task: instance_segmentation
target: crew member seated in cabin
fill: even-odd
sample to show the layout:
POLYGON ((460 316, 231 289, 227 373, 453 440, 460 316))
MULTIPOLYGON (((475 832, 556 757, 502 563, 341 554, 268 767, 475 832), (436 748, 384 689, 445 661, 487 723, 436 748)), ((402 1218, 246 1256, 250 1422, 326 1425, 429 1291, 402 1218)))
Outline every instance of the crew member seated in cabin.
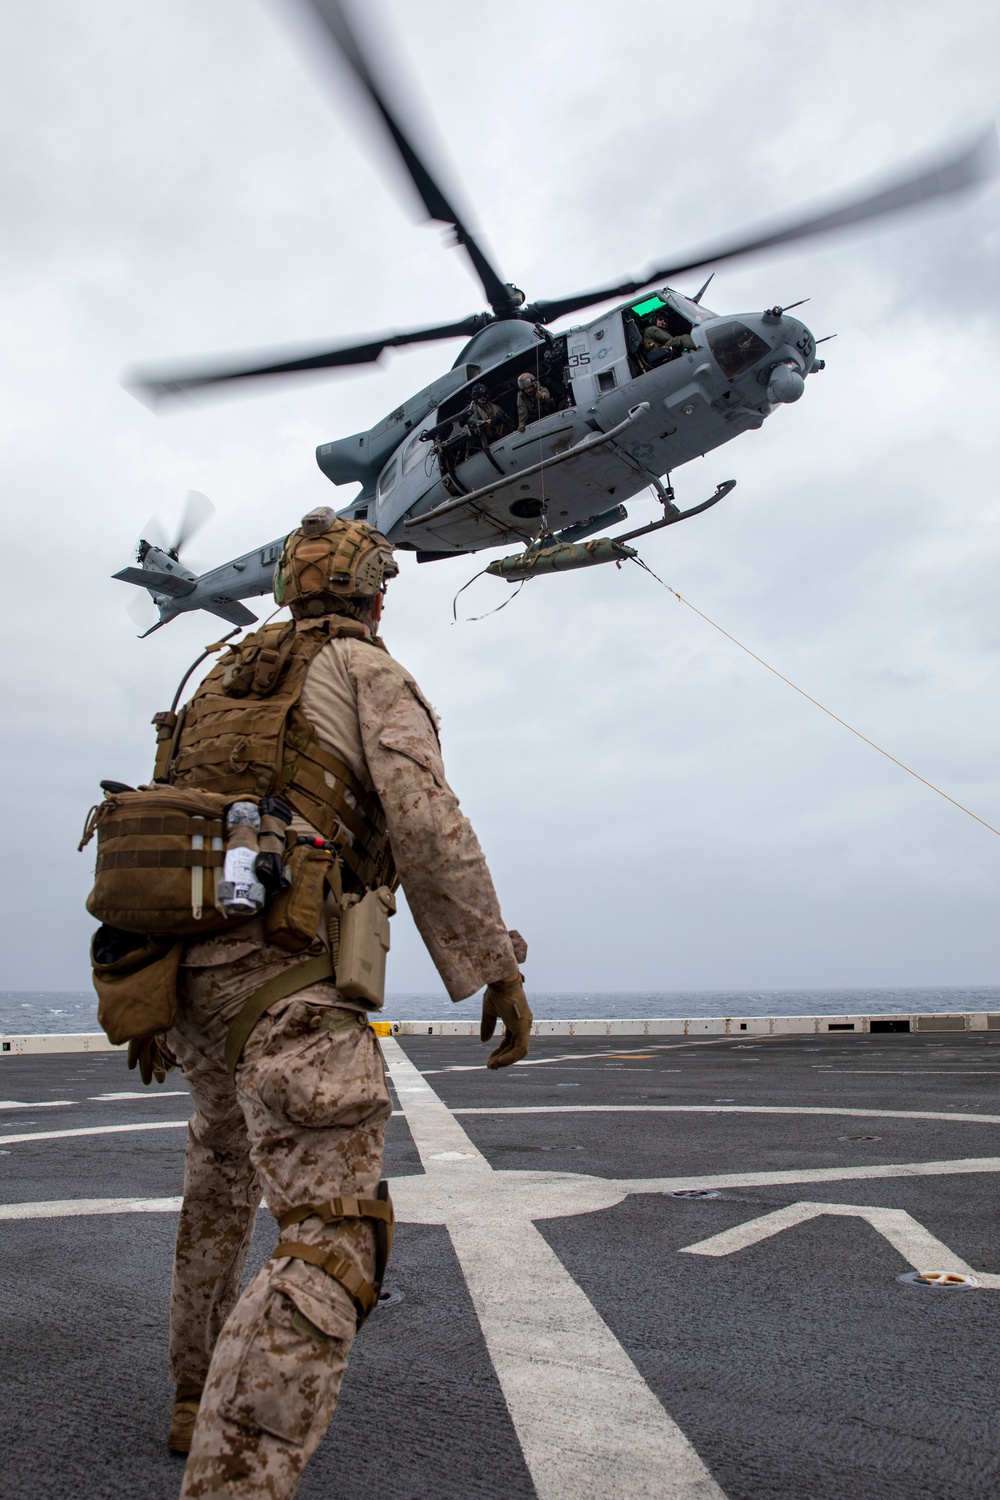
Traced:
POLYGON ((517 383, 518 387, 517 402, 518 431, 523 433, 529 423, 535 422, 555 408, 555 403, 548 389, 537 382, 535 376, 528 371, 518 376, 517 383))
POLYGON ((662 310, 655 313, 652 321, 644 330, 642 352, 645 363, 651 367, 676 358, 684 350, 692 350, 696 347, 689 334, 671 335, 668 330, 666 313, 662 310))

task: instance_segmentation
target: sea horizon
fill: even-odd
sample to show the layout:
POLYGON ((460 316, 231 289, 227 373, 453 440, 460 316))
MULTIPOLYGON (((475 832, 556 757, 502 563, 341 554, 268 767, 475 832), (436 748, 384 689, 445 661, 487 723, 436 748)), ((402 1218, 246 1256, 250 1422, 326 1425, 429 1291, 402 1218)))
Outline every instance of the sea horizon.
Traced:
MULTIPOLYGON (((553 991, 527 991, 536 1020, 687 1018, 861 1014, 918 1014, 954 1011, 1000 1011, 1000 986, 895 987, 744 989, 717 990, 553 991)), ((92 991, 0 991, 0 1035, 97 1033, 96 997, 92 991)), ((387 1020, 447 1020, 479 1013, 476 998, 454 1005, 443 992, 389 992, 381 1016, 387 1020)))

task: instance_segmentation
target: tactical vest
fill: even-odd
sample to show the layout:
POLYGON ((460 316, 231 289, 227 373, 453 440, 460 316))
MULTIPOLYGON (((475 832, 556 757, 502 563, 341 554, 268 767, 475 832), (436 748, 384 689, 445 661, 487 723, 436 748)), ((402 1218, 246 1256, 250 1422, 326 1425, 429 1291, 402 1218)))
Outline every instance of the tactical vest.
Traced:
POLYGON ((181 715, 157 715, 159 738, 155 780, 230 797, 280 795, 300 816, 338 847, 345 869, 345 887, 363 889, 397 884, 383 811, 377 796, 363 787, 348 766, 323 747, 299 703, 310 662, 331 639, 353 637, 376 649, 386 649, 360 622, 336 615, 316 622, 312 628, 297 632, 294 621, 267 625, 230 649, 203 681, 181 715))

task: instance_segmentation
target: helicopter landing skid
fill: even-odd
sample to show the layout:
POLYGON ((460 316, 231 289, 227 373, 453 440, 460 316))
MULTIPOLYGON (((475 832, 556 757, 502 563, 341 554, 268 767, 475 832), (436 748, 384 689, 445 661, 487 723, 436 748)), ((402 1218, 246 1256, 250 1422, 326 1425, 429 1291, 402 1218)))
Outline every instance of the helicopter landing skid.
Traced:
POLYGON ((615 538, 603 537, 580 543, 560 542, 557 536, 550 535, 521 553, 494 560, 483 571, 488 575, 500 578, 510 583, 521 583, 534 577, 574 570, 608 562, 621 562, 635 558, 637 554, 627 543, 632 540, 701 513, 725 498, 735 486, 736 481, 730 480, 719 484, 714 494, 706 502, 682 512, 673 504, 667 491, 658 486, 667 513, 664 518, 615 538))
POLYGON ((736 486, 736 480, 727 480, 718 485, 714 494, 706 501, 685 511, 680 511, 673 502, 673 489, 665 490, 658 482, 654 487, 657 491, 666 512, 663 518, 614 539, 619 542, 626 542, 695 516, 704 512, 726 497, 736 486))

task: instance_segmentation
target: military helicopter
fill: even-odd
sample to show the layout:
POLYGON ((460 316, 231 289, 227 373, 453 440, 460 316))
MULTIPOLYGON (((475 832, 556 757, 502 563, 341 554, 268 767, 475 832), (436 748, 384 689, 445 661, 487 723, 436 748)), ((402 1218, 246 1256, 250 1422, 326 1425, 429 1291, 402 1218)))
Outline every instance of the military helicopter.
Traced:
MULTIPOLYGON (((369 364, 388 350, 426 342, 464 340, 453 367, 367 430, 318 445, 316 463, 334 485, 360 484, 360 490, 338 515, 369 521, 421 563, 516 544, 519 551, 489 564, 485 571, 510 581, 626 557, 630 539, 700 514, 730 493, 735 481, 727 481, 705 502, 680 512, 668 477, 684 464, 761 425, 777 406, 800 400, 808 378, 824 369, 813 333, 784 306, 737 314, 716 314, 701 301, 714 275, 689 296, 672 286, 674 279, 757 252, 877 218, 972 187, 998 171, 998 142, 994 125, 962 150, 821 213, 735 235, 631 279, 571 295, 531 301, 501 274, 415 144, 414 133, 378 73, 342 0, 301 0, 380 118, 431 220, 449 225, 479 278, 490 309, 451 323, 377 335, 351 346, 197 367, 134 371, 123 382, 151 407, 236 383, 369 364), (650 488, 663 506, 663 517, 635 531, 580 544, 628 517, 624 502, 650 488), (616 304, 589 322, 554 331, 550 325, 577 311, 609 302, 616 304)), ((147 589, 160 613, 147 635, 181 613, 202 608, 239 627, 257 619, 239 600, 270 592, 283 537, 198 576, 181 563, 178 549, 140 541, 136 563, 113 576, 147 589)))

